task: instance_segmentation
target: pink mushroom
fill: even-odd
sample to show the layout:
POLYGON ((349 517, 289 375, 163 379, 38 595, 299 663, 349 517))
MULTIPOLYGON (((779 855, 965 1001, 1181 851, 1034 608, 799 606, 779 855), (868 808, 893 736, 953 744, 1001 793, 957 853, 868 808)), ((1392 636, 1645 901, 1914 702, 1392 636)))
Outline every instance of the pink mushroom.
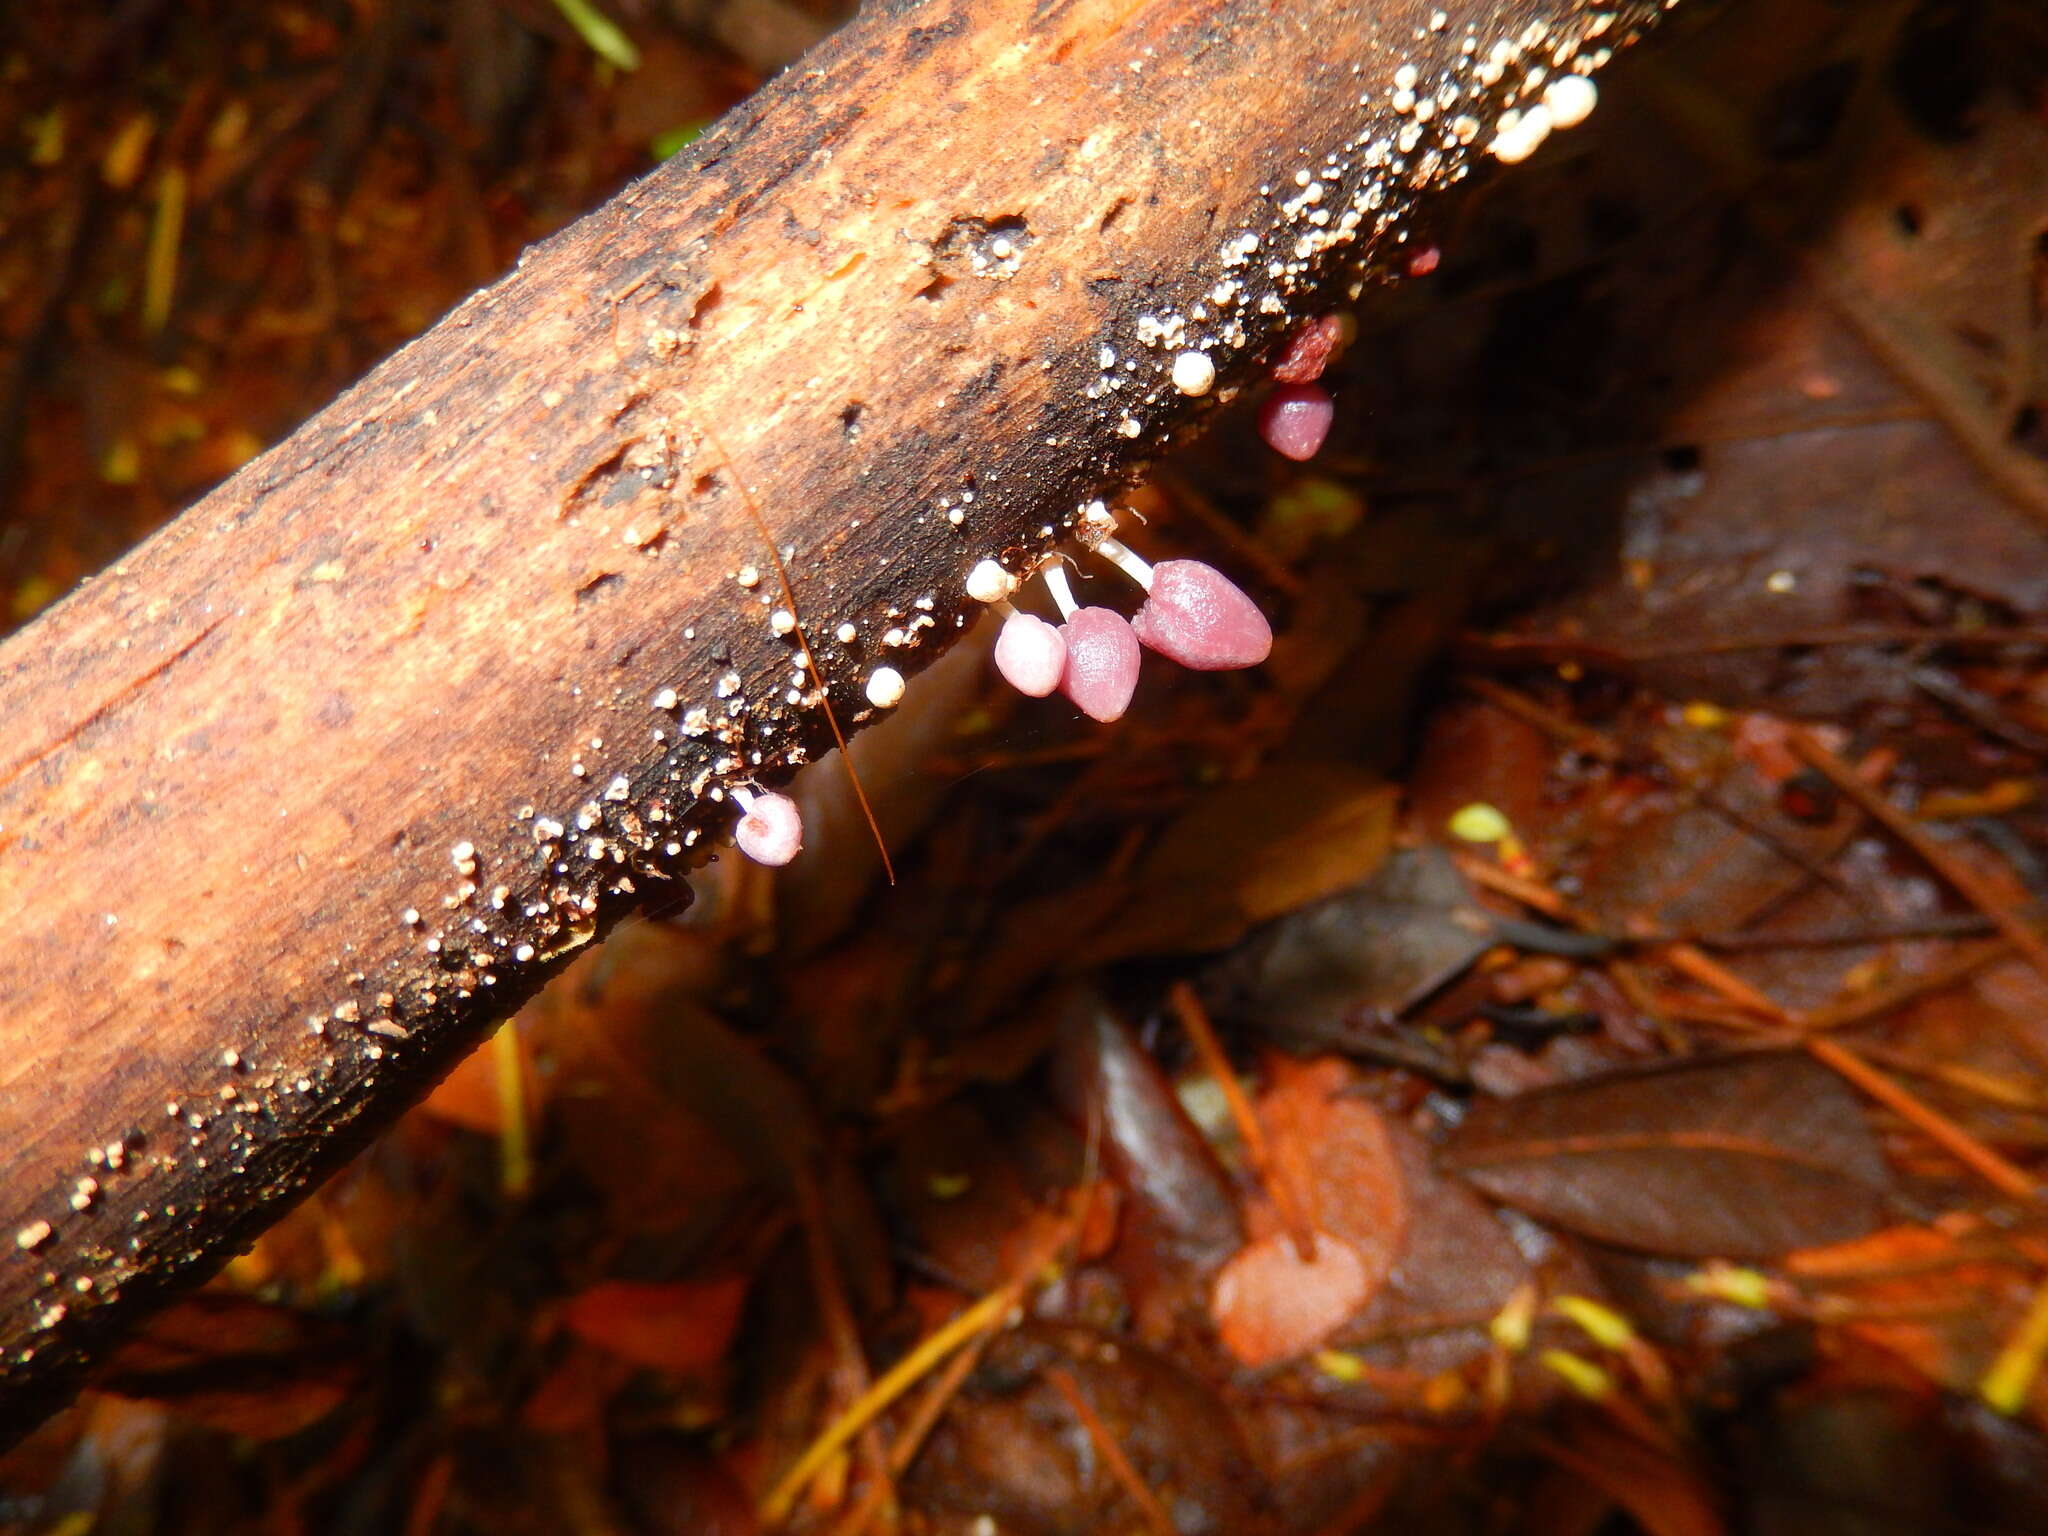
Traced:
POLYGON ((1008 612, 994 648, 994 665, 1006 681, 1029 697, 1046 697, 1060 687, 1068 657, 1068 647, 1060 629, 1042 619, 1004 604, 1008 612))
POLYGON ((1258 422, 1260 434, 1269 447, 1291 459, 1304 462, 1316 455, 1326 439, 1334 417, 1334 401, 1324 389, 1313 383, 1279 385, 1270 392, 1259 409, 1258 422))
POLYGON ((1091 607, 1077 610, 1061 629, 1067 652, 1060 688, 1075 706, 1097 721, 1109 723, 1123 716, 1133 696, 1141 664, 1140 646, 1129 622, 1111 609, 1091 607))
POLYGON ((1111 609, 1076 606, 1063 568, 1055 564, 1046 570, 1046 584, 1066 621, 1059 630, 1067 651, 1060 689, 1084 714, 1106 724, 1124 715, 1135 690, 1142 660, 1140 646, 1129 622, 1111 609))
POLYGON ((1272 629, 1260 609, 1241 589, 1208 564, 1193 560, 1170 560, 1155 566, 1150 594, 1131 623, 1140 642, 1192 670, 1223 670, 1257 666, 1268 658, 1272 643, 1272 629))
POLYGON ((1066 660, 1066 644, 1059 630, 1050 623, 1015 608, 1008 600, 1018 586, 1018 578, 993 559, 981 560, 965 580, 968 596, 991 607, 1005 619, 994 648, 993 658, 1000 676, 1029 697, 1046 697, 1058 688, 1066 660))
POLYGON ((1112 537, 1100 540, 1098 550, 1147 591, 1148 597, 1130 624, 1139 642, 1193 670, 1227 670, 1259 665, 1271 654, 1272 630, 1261 610, 1242 590, 1208 563, 1194 560, 1169 560, 1154 566, 1112 537))
POLYGON ((777 793, 759 793, 736 787, 730 793, 744 813, 735 830, 735 841, 741 852, 754 861, 767 866, 778 867, 788 864, 802 848, 802 825, 800 811, 793 799, 777 793))

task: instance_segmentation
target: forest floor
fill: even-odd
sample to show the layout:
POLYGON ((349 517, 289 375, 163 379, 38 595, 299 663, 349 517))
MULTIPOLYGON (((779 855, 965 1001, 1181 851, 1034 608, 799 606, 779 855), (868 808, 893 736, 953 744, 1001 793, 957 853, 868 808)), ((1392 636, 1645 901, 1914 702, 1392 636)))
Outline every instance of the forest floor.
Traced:
MULTIPOLYGON (((2048 1530, 2048 151, 2048 24, 2030 3, 1711 6, 1614 72, 1588 128, 1442 210, 1402 285, 1367 295, 1338 368, 1336 433, 1308 467, 1267 453, 1240 411, 1133 497, 1132 544, 1211 560, 1260 594, 1280 636, 1258 673, 1150 675, 1115 728, 1002 690, 973 636, 853 750, 899 874, 890 888, 838 762, 799 780, 810 846, 781 873, 721 858, 686 909, 648 914, 573 967, 376 1147, 120 1355, 94 1391, 0 1464, 0 1527, 60 1532, 1204 1532, 1877 1533, 2048 1530)), ((550 232, 649 166, 830 26, 830 8, 764 0, 624 8, 636 67, 568 0, 476 0, 447 7, 197 3, 122 6, 0 41, 0 339, 0 624, 29 618, 550 232)))

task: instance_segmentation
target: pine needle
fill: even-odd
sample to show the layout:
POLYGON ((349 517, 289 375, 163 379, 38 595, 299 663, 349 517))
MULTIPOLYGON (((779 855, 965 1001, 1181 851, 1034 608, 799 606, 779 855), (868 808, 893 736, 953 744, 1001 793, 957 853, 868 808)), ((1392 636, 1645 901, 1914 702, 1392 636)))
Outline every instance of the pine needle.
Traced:
POLYGON ((641 60, 637 47, 619 27, 587 0, 554 0, 557 9, 586 45, 601 58, 623 71, 631 72, 639 67, 641 60))

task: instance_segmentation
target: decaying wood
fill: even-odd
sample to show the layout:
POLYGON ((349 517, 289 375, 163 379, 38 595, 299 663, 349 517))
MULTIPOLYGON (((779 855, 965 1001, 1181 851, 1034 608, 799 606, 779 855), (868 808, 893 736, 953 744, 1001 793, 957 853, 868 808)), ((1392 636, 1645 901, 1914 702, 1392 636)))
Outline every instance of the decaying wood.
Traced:
POLYGON ((547 244, 134 554, 0 648, 0 1243, 0 1403, 14 1432, 59 1401, 103 1343, 165 1291, 203 1277, 415 1096, 575 950, 682 872, 733 818, 724 786, 780 780, 827 738, 797 647, 807 632, 842 721, 865 720, 876 667, 913 674, 971 619, 962 578, 989 555, 1022 568, 1099 495, 1242 383, 1289 326, 1397 255, 1415 201, 1466 174, 1535 70, 1589 72, 1663 8, 1659 0, 1518 0, 1500 7, 1450 0, 883 0, 679 158, 547 244), (790 631, 770 549, 736 488, 742 478, 788 558, 804 629, 790 631), (1219 365, 1219 388, 1190 400, 1168 381, 1175 353, 1197 347, 1219 365))

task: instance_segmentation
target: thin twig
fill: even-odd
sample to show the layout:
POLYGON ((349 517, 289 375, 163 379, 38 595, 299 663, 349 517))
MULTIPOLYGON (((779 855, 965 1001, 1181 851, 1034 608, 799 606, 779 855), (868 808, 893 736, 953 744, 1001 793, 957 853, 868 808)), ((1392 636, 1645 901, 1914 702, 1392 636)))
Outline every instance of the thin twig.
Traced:
POLYGON ((1675 970, 1708 987, 1725 999, 1773 1021, 1792 1022, 1790 1014, 1773 999, 1692 945, 1678 943, 1666 946, 1661 953, 1663 959, 1675 970))
MULTIPOLYGON (((968 1377, 977 1366, 997 1334, 990 1330, 973 1338, 948 1361, 933 1378, 889 1446, 889 1468, 897 1479, 907 1472, 927 1438, 968 1377)), ((881 1510, 889 1489, 879 1482, 868 1487, 852 1511, 834 1528, 836 1536, 860 1536, 881 1510)))
POLYGON ((816 1438, 760 1504, 762 1524, 773 1527, 782 1523, 807 1484, 849 1441, 949 1354, 982 1332, 995 1326, 1016 1306, 1031 1278, 1027 1275, 1002 1286, 965 1309, 920 1342, 816 1438))
POLYGON ((1875 1067, 1838 1039, 1801 1028, 1798 1017, 1755 987, 1686 946, 1675 946, 1668 952, 1676 965, 1738 1007, 1798 1033, 1798 1042, 1810 1055, 1902 1118, 2003 1193, 2016 1199, 2033 1200, 2040 1190, 2036 1179, 1875 1067))
MULTIPOLYGON (((846 1293, 818 1180, 808 1161, 799 1158, 793 1170, 793 1182, 806 1243, 811 1285, 834 1357, 833 1377, 844 1401, 855 1402, 871 1389, 872 1376, 846 1293)), ((888 1503, 895 1502, 888 1450, 876 1425, 870 1422, 861 1432, 861 1462, 874 1487, 888 1503)))
POLYGON ((1789 739, 1795 751, 1850 800, 1912 850, 1950 886, 1984 914, 2043 977, 2048 981, 2048 941, 2021 919, 2007 899, 1921 826, 1868 785, 1810 732, 1796 728, 1789 739))
POLYGON ((1513 717, 1533 726, 1564 747, 1605 763, 1616 763, 1623 755, 1621 744, 1611 736, 1567 717, 1520 692, 1483 675, 1467 673, 1460 676, 1458 683, 1468 691, 1513 717))
POLYGON ((1562 895, 1539 881, 1512 873, 1475 855, 1458 852, 1452 855, 1454 864, 1464 876, 1475 884, 1516 901, 1558 921, 1591 929, 1562 895))
POLYGON ((1867 1022, 1928 995, 1961 983, 1987 965, 2010 956, 2015 952, 2009 942, 2003 938, 1960 948, 1924 973, 1905 978, 1872 992, 1851 997, 1801 1015, 1801 1023, 1807 1030, 1833 1030, 1867 1022))
POLYGON ((1314 1223, 1291 1179, 1275 1163, 1263 1127, 1200 1002, 1189 984, 1180 980, 1169 991, 1169 1001, 1207 1071, 1219 1086, 1254 1170, 1275 1206, 1301 1260, 1311 1264, 1317 1255, 1314 1223))
POLYGON ((508 1019, 492 1037, 491 1046, 494 1086, 498 1109, 498 1156, 501 1193, 509 1199, 522 1199, 530 1192, 533 1170, 525 1088, 524 1053, 516 1025, 508 1019))
POLYGON ((2015 1080, 1961 1064, 1927 1059, 1916 1054, 1874 1041, 1859 1042, 1858 1049, 1871 1060, 1904 1073, 1938 1083, 1954 1090, 2005 1108, 2039 1115, 2046 1106, 2040 1092, 2015 1080))
POLYGON ((1979 1383, 1978 1396, 1995 1411, 2011 1417, 2025 1409, 2048 1348, 2048 1279, 2038 1285, 2027 1312, 1979 1383))
POLYGON ((1053 1366, 1044 1371, 1045 1378, 1065 1400, 1112 1474, 1139 1510, 1148 1528, 1157 1536, 1176 1536, 1176 1528, 1164 1507, 1146 1484, 1122 1447, 1082 1392, 1078 1383, 1065 1367, 1053 1366))
POLYGON ((781 1525, 812 1478, 856 1435, 956 1350, 996 1328, 1015 1309, 1055 1255, 1078 1230, 1092 1197, 1092 1185, 1085 1185, 1072 1198, 1068 1215, 1029 1253, 1011 1278, 966 1308, 924 1338, 819 1434, 761 1502, 760 1517, 766 1527, 781 1525))
POLYGON ((1845 1044, 1829 1036, 1809 1033, 1802 1037, 1802 1045, 1812 1055, 1868 1095, 1895 1112, 2007 1196, 2029 1202, 2039 1197, 2038 1181, 1868 1063, 1845 1044))

